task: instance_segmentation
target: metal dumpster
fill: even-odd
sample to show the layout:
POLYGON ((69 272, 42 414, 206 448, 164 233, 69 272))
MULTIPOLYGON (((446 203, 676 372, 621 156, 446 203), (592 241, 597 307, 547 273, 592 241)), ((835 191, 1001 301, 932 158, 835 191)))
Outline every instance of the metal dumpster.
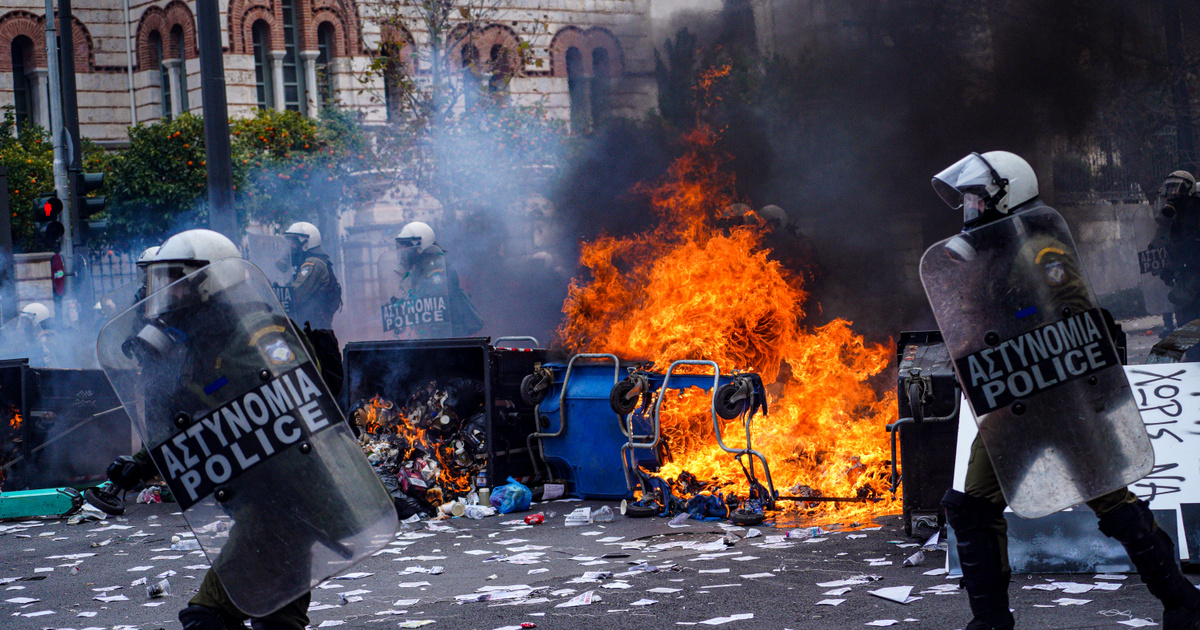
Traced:
POLYGON ((346 343, 344 350, 345 387, 342 396, 343 409, 348 413, 359 402, 379 396, 395 401, 405 401, 411 393, 430 382, 444 383, 456 378, 474 379, 484 384, 483 404, 485 433, 486 461, 473 485, 483 487, 501 486, 509 476, 523 480, 529 479, 534 473, 526 442, 527 435, 537 430, 533 406, 523 402, 519 394, 521 379, 545 358, 545 349, 505 347, 518 339, 537 343, 533 338, 498 338, 494 345, 489 338, 459 338, 453 339, 376 341, 346 343))
MULTIPOLYGON (((718 402, 719 392, 729 392, 740 376, 731 374, 722 375, 717 365, 710 361, 675 361, 664 373, 648 372, 611 354, 578 354, 567 363, 550 363, 539 367, 549 385, 541 396, 538 412, 540 431, 529 436, 531 447, 536 441, 539 454, 554 477, 566 480, 568 493, 587 499, 630 499, 639 484, 635 471, 638 466, 654 471, 660 466, 660 426, 659 413, 665 392, 683 390, 693 387, 712 393, 713 401, 711 411, 718 441, 722 448, 738 457, 748 455, 760 461, 769 480, 765 459, 749 446, 744 449, 730 449, 723 443, 717 419, 717 410, 729 407, 718 402), (678 370, 684 366, 701 367, 712 371, 706 374, 684 373, 678 370), (632 403, 618 414, 622 396, 632 403), (639 398, 644 401, 640 408, 635 404, 639 398)), ((757 395, 761 396, 761 382, 755 379, 757 395)), ((732 419, 738 415, 725 412, 722 417, 732 419)), ((747 424, 753 416, 752 411, 746 419, 747 424)))
POLYGON ((944 493, 952 486, 959 421, 961 390, 955 377, 952 362, 939 331, 901 332, 897 345, 899 420, 888 427, 892 433, 893 455, 892 466, 893 492, 901 483, 903 488, 903 517, 905 530, 909 535, 928 536, 945 524, 945 515, 940 503, 944 493), (895 461, 897 440, 899 444, 899 462, 895 461))
POLYGON ((0 430, 0 461, 4 490, 87 485, 104 480, 106 467, 116 456, 131 453, 137 448, 130 421, 103 372, 98 370, 30 368, 26 359, 0 361, 0 405, 4 405, 0 430))

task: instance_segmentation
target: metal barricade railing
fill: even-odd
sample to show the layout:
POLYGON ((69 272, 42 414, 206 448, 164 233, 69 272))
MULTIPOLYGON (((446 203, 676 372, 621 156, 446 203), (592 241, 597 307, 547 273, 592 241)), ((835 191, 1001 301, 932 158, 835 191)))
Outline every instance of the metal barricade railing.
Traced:
MULTIPOLYGON (((527 445, 534 468, 535 474, 539 474, 537 460, 534 455, 533 440, 538 440, 538 447, 537 451, 543 463, 547 465, 545 458, 543 439, 559 437, 565 432, 567 424, 567 418, 566 397, 573 369, 577 360, 584 359, 602 359, 611 360, 614 365, 614 385, 620 381, 620 360, 616 355, 607 353, 581 353, 571 357, 565 371, 562 385, 558 399, 559 409, 559 426, 556 432, 547 432, 537 431, 527 436, 527 445)), ((534 407, 535 420, 540 423, 540 403, 534 407)))

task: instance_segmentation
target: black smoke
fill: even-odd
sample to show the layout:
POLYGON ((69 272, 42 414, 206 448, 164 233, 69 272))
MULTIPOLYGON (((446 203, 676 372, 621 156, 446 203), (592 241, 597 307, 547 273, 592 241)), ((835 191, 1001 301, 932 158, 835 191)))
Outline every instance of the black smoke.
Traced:
POLYGON ((699 114, 723 130, 721 145, 738 180, 739 194, 755 207, 781 205, 815 243, 820 280, 815 284, 818 320, 844 316, 875 341, 897 336, 899 330, 935 327, 916 273, 921 250, 961 229, 961 215, 941 203, 929 186, 931 176, 971 151, 1008 150, 1027 158, 1050 190, 1054 148, 1139 113, 1139 105, 1160 98, 1171 68, 1165 53, 1160 2, 1012 0, 994 3, 941 0, 830 2, 776 2, 770 19, 753 15, 745 0, 726 0, 726 8, 658 46, 660 102, 664 107, 636 132, 624 126, 598 132, 594 149, 566 175, 570 185, 555 200, 575 218, 578 236, 637 231, 647 223, 646 201, 628 193, 630 180, 658 178, 678 149, 669 139, 695 119, 679 79, 718 64, 732 67, 716 110, 699 114), (698 33, 695 54, 678 48, 698 33), (824 6, 825 20, 814 19, 816 4, 824 6), (679 59, 693 67, 673 67, 679 59))

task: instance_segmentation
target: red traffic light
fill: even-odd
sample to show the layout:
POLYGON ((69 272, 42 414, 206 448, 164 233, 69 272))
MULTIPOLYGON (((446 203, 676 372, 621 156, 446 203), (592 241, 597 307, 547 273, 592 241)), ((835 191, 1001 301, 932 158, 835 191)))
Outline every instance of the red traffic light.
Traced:
POLYGON ((63 209, 63 203, 59 198, 51 196, 39 199, 37 207, 38 210, 36 215, 38 222, 49 222, 57 219, 63 209))

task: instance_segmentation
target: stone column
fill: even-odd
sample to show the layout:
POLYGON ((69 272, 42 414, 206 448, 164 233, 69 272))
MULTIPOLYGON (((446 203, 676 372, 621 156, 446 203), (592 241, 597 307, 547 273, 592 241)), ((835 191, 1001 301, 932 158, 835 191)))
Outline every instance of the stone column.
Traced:
POLYGON ((299 55, 303 63, 305 75, 305 81, 307 105, 307 116, 315 118, 318 116, 320 107, 319 98, 319 87, 316 69, 316 61, 319 55, 319 51, 311 50, 299 51, 299 55))
POLYGON ((272 69, 271 75, 274 98, 274 106, 277 111, 286 111, 285 95, 283 81, 283 62, 287 52, 280 50, 268 52, 271 61, 272 69))
POLYGON ((26 73, 30 80, 33 100, 32 107, 35 123, 48 131, 51 126, 50 121, 49 108, 48 69, 35 69, 26 73))
POLYGON ((181 107, 180 88, 183 82, 180 80, 181 62, 179 59, 166 59, 161 62, 167 70, 167 76, 168 80, 167 91, 170 101, 170 117, 173 119, 178 118, 181 113, 181 107))

